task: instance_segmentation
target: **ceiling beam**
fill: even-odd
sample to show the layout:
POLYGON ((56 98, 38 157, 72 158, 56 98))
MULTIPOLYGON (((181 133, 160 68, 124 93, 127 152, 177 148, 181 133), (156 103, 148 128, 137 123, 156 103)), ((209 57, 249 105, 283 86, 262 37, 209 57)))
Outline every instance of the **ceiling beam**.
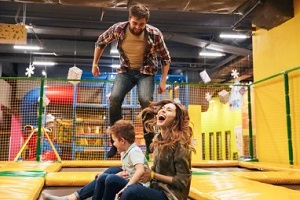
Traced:
MULTIPOLYGON (((244 48, 237 47, 230 45, 223 44, 197 38, 188 36, 182 34, 168 33, 164 33, 164 36, 166 40, 168 40, 199 47, 203 48, 205 47, 209 49, 212 49, 227 53, 233 54, 241 56, 247 56, 252 53, 252 51, 244 48)), ((104 32, 105 30, 86 29, 74 28, 69 28, 47 27, 35 27, 32 32, 29 29, 28 33, 42 35, 63 36, 88 37, 93 38, 97 38, 100 34, 104 32)))
POLYGON ((246 56, 252 53, 252 51, 247 49, 237 47, 229 45, 213 42, 184 35, 171 33, 167 33, 163 36, 167 39, 165 40, 169 40, 181 43, 188 44, 193 46, 197 46, 203 48, 205 47, 211 49, 217 50, 221 52, 229 53, 242 56, 246 56))

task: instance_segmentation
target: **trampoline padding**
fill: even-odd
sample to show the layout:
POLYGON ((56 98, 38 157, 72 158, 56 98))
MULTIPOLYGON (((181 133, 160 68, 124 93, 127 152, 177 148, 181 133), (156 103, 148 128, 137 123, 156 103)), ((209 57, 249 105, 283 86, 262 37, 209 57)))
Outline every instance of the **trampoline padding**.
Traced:
POLYGON ((10 162, 6 164, 0 168, 0 171, 30 171, 35 170, 39 171, 52 172, 56 172, 61 170, 62 164, 57 162, 44 162, 26 161, 21 161, 19 162, 10 162))
POLYGON ((45 178, 45 185, 48 186, 83 186, 87 184, 93 180, 97 174, 99 174, 102 172, 56 172, 52 173, 47 173, 47 174, 45 178))
POLYGON ((300 184, 300 174, 299 172, 291 171, 278 171, 276 172, 227 172, 229 173, 235 176, 236 176, 265 183, 277 185, 281 185, 285 184, 289 185, 294 184, 300 184))
MULTIPOLYGON (((300 191, 298 191, 278 186, 276 186, 246 179, 224 173, 224 175, 220 174, 216 175, 193 175, 191 187, 205 194, 209 197, 212 197, 218 199, 247 199, 256 200, 275 199, 279 199, 300 200, 300 191)), ((197 199, 203 199, 200 194, 197 199)))
POLYGON ((3 200, 33 200, 38 199, 40 193, 44 185, 44 178, 42 177, 24 177, 0 176, 0 192, 1 196, 0 199, 3 200))
POLYGON ((118 167, 122 166, 121 161, 119 160, 100 160, 102 161, 96 160, 92 160, 86 161, 80 160, 76 160, 74 161, 62 161, 62 166, 65 167, 99 167, 118 167))

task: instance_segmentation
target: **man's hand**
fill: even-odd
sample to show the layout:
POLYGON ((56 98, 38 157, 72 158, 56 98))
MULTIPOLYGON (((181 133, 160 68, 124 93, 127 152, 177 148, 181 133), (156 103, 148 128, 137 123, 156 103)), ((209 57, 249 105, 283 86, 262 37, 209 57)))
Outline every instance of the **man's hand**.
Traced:
POLYGON ((92 68, 92 73, 94 77, 96 77, 100 75, 100 71, 98 66, 97 65, 93 65, 92 68))
POLYGON ((158 87, 158 94, 164 94, 166 91, 166 83, 163 83, 161 81, 158 87))

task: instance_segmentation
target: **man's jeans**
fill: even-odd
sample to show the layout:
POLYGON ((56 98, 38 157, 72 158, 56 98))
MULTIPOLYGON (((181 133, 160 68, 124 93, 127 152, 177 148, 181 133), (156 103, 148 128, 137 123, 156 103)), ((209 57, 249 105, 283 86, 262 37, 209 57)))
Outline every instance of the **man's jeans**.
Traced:
POLYGON ((138 96, 138 100, 140 104, 142 109, 147 107, 152 100, 153 102, 154 84, 154 75, 147 75, 143 74, 138 71, 134 70, 130 70, 128 69, 126 73, 118 73, 114 81, 110 97, 109 115, 110 119, 110 125, 112 125, 118 120, 122 119, 122 104, 127 93, 131 91, 133 87, 137 85, 138 96))

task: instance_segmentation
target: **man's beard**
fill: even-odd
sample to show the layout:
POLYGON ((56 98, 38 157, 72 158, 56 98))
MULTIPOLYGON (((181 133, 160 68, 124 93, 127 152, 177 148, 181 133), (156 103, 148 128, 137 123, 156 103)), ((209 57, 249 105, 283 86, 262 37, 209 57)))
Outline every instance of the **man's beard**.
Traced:
POLYGON ((137 36, 141 35, 144 30, 142 29, 143 30, 132 29, 130 26, 129 28, 130 32, 134 35, 137 36))

